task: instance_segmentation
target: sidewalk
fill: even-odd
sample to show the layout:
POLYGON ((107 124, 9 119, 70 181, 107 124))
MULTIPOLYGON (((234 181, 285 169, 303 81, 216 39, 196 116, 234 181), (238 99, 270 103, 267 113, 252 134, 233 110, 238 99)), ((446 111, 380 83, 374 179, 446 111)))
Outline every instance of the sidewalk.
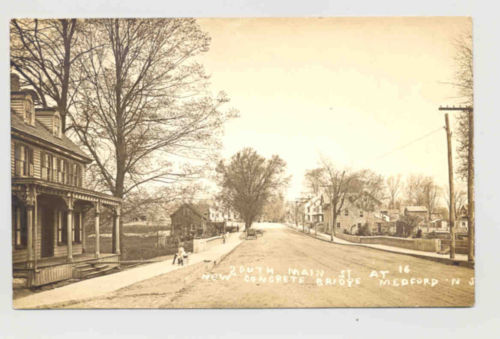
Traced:
MULTIPOLYGON (((468 267, 473 267, 473 264, 469 263, 467 255, 463 254, 456 254, 454 259, 450 259, 448 254, 441 254, 433 252, 420 251, 397 247, 384 245, 355 243, 338 238, 334 236, 334 243, 338 244, 356 246, 362 246, 385 251, 393 253, 409 255, 420 258, 448 264, 463 266, 468 267)), ((301 233, 325 241, 331 241, 331 236, 327 234, 319 232, 315 235, 314 229, 310 231, 312 232, 307 234, 308 230, 306 227, 306 233, 303 232, 302 226, 288 225, 287 226, 301 233)))
POLYGON ((189 266, 208 261, 216 263, 220 262, 223 258, 232 252, 242 241, 240 238, 241 233, 232 233, 226 243, 203 252, 190 254, 189 263, 183 266, 172 265, 172 258, 157 263, 149 264, 116 273, 81 281, 79 282, 17 299, 12 302, 15 309, 23 309, 46 308, 51 306, 79 300, 84 300, 100 296, 117 290, 141 281, 145 280, 189 266))

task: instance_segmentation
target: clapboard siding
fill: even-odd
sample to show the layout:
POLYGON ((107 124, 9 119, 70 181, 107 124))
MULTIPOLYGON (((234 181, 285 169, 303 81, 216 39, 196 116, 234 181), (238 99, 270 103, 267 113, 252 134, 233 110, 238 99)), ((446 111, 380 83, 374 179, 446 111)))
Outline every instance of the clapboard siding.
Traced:
POLYGON ((49 131, 53 131, 52 118, 52 116, 37 114, 37 120, 43 124, 49 131))
POLYGON ((11 108, 20 118, 24 120, 25 104, 25 97, 24 95, 20 95, 20 96, 11 97, 11 108))

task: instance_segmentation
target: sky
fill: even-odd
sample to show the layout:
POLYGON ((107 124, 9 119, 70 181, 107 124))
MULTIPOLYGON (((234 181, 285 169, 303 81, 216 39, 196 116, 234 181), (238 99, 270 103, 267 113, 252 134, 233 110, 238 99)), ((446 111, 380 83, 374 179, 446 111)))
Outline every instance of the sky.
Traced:
POLYGON ((211 78, 212 90, 225 90, 231 100, 230 105, 239 111, 240 117, 227 123, 223 140, 222 157, 228 157, 245 147, 253 147, 259 154, 268 157, 276 153, 286 161, 288 172, 292 178, 287 194, 288 199, 298 198, 304 190, 303 181, 305 170, 318 167, 320 157, 329 158, 336 166, 355 169, 368 168, 385 176, 397 174, 422 174, 432 176, 441 185, 446 185, 448 180, 446 146, 443 112, 437 111, 440 105, 459 104, 456 89, 445 83, 454 80, 454 41, 459 35, 471 30, 470 18, 421 17, 417 18, 289 18, 199 19, 198 23, 212 38, 211 49, 200 58, 211 78))

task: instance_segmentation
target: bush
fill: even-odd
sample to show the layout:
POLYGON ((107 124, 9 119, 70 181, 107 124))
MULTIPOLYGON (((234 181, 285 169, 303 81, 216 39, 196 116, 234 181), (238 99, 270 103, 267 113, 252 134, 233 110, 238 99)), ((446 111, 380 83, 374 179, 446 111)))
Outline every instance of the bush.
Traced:
POLYGON ((365 224, 358 229, 356 235, 361 236, 370 236, 371 234, 368 224, 365 223, 365 224))
POLYGON ((415 237, 418 238, 422 238, 422 231, 423 230, 419 229, 418 230, 415 237))

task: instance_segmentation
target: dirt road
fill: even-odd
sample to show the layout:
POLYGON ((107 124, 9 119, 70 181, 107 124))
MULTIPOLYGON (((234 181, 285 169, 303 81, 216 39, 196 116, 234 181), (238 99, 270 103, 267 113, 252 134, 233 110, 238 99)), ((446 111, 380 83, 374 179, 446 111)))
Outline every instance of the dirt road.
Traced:
POLYGON ((426 260, 362 247, 333 244, 312 238, 276 224, 260 225, 265 231, 263 236, 255 240, 248 240, 243 243, 221 263, 209 270, 207 265, 201 264, 141 282, 101 298, 65 306, 71 308, 247 308, 272 307, 367 307, 390 306, 394 307, 417 306, 471 306, 474 302, 474 273, 472 269, 441 264, 426 260))

